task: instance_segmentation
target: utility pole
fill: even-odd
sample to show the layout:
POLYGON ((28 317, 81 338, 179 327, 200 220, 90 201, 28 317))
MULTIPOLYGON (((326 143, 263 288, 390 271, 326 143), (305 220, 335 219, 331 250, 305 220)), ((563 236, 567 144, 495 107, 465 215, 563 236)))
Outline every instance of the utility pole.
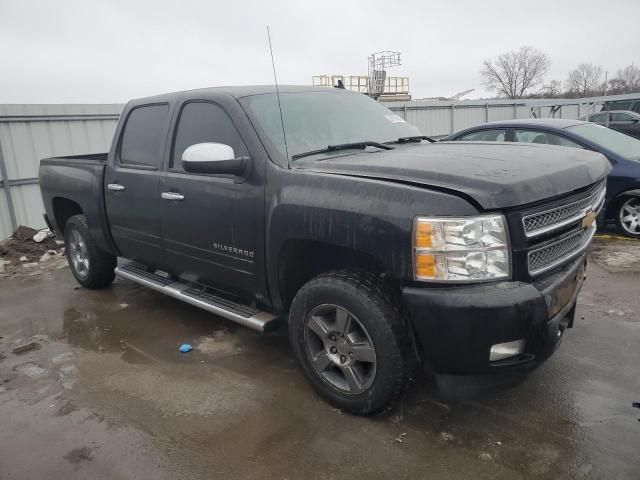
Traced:
POLYGON ((605 74, 604 91, 604 96, 607 96, 608 78, 608 70, 605 70, 605 74))

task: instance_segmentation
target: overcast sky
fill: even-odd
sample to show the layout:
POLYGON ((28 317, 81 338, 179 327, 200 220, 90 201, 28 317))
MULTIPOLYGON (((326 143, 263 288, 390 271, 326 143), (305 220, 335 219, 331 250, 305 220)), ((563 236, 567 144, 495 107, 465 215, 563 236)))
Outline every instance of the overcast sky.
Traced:
POLYGON ((583 0, 439 1, 429 0, 343 1, 149 0, 0 0, 0 103, 88 103, 123 102, 134 97, 207 86, 273 83, 265 26, 270 25, 280 84, 310 84, 312 75, 325 74, 365 75, 368 54, 381 50, 400 50, 404 64, 389 71, 390 76, 409 76, 412 97, 448 96, 473 87, 476 91, 464 98, 477 98, 489 95, 481 87, 479 72, 483 59, 529 44, 550 54, 553 63, 546 79, 566 80, 568 71, 583 61, 600 64, 611 73, 630 63, 640 64, 640 45, 634 30, 640 15, 640 0, 583 0), (617 27, 629 21, 629 29, 606 28, 607 18, 617 27))

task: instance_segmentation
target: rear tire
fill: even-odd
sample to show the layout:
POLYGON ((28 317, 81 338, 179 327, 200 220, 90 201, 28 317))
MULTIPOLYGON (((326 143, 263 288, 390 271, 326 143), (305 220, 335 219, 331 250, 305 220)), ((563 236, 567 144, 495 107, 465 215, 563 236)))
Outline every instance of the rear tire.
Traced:
POLYGON ((615 217, 618 229, 624 235, 633 238, 640 238, 640 197, 629 196, 623 198, 616 204, 615 213, 615 217))
POLYGON ((291 345, 306 378, 319 395, 337 408, 358 415, 368 415, 381 412, 392 407, 405 390, 411 371, 411 338, 395 297, 378 277, 365 273, 341 271, 321 275, 308 282, 299 291, 293 301, 289 319, 289 333, 291 345))
POLYGON ((99 249, 91 235, 84 215, 74 215, 68 219, 64 231, 65 249, 69 265, 72 273, 78 282, 83 286, 90 289, 98 289, 103 288, 111 284, 115 277, 114 269, 117 263, 117 257, 99 249))

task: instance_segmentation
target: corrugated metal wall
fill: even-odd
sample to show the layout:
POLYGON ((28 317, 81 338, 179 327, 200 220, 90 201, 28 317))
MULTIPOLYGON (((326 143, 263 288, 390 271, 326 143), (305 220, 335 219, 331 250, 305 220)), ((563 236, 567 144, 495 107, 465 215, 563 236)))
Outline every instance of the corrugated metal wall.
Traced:
POLYGON ((36 228, 44 228, 42 199, 37 183, 39 160, 45 157, 104 152, 110 148, 112 137, 123 105, 115 104, 96 105, 0 105, 0 239, 8 237, 13 231, 16 225, 26 225, 36 228))
MULTIPOLYGON (((491 100, 492 101, 416 101, 392 103, 385 103, 386 107, 398 113, 410 123, 414 124, 426 135, 438 138, 462 129, 487 122, 520 118, 528 118, 532 117, 531 106, 535 107, 534 103, 527 101, 491 100)), ((576 119, 581 115, 579 105, 564 105, 555 114, 555 118, 565 118, 576 119)), ((536 115, 540 118, 551 117, 551 107, 545 106, 536 110, 536 115)), ((582 114, 586 114, 586 108, 584 108, 582 114)))

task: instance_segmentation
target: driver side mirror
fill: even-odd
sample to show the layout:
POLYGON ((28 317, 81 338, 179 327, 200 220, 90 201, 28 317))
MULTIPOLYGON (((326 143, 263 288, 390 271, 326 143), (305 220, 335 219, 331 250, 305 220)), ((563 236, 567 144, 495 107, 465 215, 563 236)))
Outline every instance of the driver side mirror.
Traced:
POLYGON ((200 143, 192 145, 183 152, 182 157, 183 167, 185 171, 192 173, 217 174, 231 174, 238 175, 243 173, 249 160, 249 157, 240 157, 236 158, 233 148, 228 145, 219 143, 207 142, 209 143, 200 143))

